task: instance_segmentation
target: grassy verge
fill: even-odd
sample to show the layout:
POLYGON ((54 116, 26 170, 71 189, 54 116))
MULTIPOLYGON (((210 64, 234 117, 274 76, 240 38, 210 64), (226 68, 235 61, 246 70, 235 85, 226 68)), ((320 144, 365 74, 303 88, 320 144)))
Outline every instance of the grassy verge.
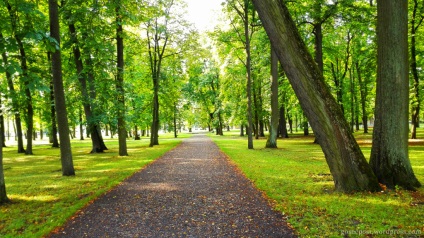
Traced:
MULTIPOLYGON (((413 193, 399 189, 377 193, 342 194, 333 191, 334 185, 323 154, 319 145, 313 144, 313 137, 304 137, 300 135, 293 135, 288 139, 282 139, 278 141, 279 149, 265 149, 266 139, 254 140, 254 150, 247 150, 247 139, 239 137, 237 133, 227 133, 224 137, 211 136, 218 145, 258 188, 266 193, 269 198, 275 202, 275 208, 288 216, 288 221, 302 237, 339 237, 345 235, 356 236, 379 235, 391 237, 395 235, 400 236, 417 233, 424 235, 424 187, 413 193)), ((424 140, 411 141, 410 152, 410 158, 414 171, 420 181, 424 186, 424 140)), ((357 134, 358 141, 361 145, 365 155, 369 157, 371 145, 371 135, 357 134)), ((422 130, 420 138, 424 137, 422 130)))
POLYGON ((59 156, 59 149, 54 149, 47 145, 36 145, 34 149, 34 155, 24 155, 16 153, 16 147, 9 147, 4 149, 4 168, 7 193, 12 202, 0 207, 0 237, 41 237, 47 234, 56 227, 61 225, 78 210, 82 208, 90 201, 109 190, 129 176, 177 145, 185 135, 181 134, 178 139, 172 139, 170 135, 161 135, 160 145, 152 148, 148 147, 149 140, 145 138, 139 141, 127 140, 129 157, 118 157, 118 140, 110 139, 104 141, 109 149, 106 153, 94 154, 89 154, 92 142, 88 139, 84 141, 72 141, 74 165, 76 172, 76 176, 68 177, 62 177, 59 156))

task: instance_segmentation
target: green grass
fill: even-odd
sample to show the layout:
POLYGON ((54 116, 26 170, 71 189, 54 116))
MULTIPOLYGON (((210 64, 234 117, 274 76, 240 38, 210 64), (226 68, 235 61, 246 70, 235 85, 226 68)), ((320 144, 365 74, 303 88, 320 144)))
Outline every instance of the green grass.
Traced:
MULTIPOLYGON (((300 135, 293 135, 288 139, 278 139, 279 149, 265 149, 266 139, 254 140, 254 150, 247 150, 247 139, 239 137, 238 132, 230 133, 223 137, 211 136, 218 145, 255 185, 261 190, 273 201, 275 208, 283 213, 288 217, 288 221, 301 237, 338 237, 348 234, 352 236, 365 236, 367 231, 375 235, 391 236, 403 234, 403 232, 420 232, 424 235, 424 188, 420 188, 417 193, 413 193, 399 189, 395 191, 389 191, 378 193, 365 193, 345 194, 334 192, 334 184, 320 146, 313 143, 313 137, 304 137, 300 135)), ((424 140, 418 140, 410 148, 410 158, 415 174, 424 186, 424 140)), ((357 137, 365 155, 369 157, 371 145, 371 136, 358 133, 357 137)), ((421 130, 420 138, 424 138, 424 131, 421 130)))
POLYGON ((54 149, 47 145, 36 145, 33 151, 34 155, 24 155, 16 153, 16 147, 4 148, 4 169, 7 193, 11 202, 0 207, 0 237, 41 237, 47 234, 52 230, 61 225, 76 212, 92 200, 110 189, 135 172, 139 170, 177 145, 187 135, 181 134, 178 139, 174 139, 169 135, 160 135, 159 145, 152 148, 148 147, 149 139, 145 138, 139 141, 127 140, 129 157, 118 157, 118 140, 108 139, 104 141, 109 149, 104 153, 90 154, 91 140, 87 139, 83 141, 72 140, 73 157, 76 176, 66 177, 61 176, 61 164, 59 158, 59 149, 54 149))

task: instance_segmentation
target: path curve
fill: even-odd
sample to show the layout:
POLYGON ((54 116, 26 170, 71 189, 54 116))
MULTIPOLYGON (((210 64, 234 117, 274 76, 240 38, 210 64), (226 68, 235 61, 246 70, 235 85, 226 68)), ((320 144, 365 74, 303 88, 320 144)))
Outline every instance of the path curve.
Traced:
POLYGON ((281 213, 274 211, 262 195, 227 159, 211 139, 203 135, 194 135, 142 170, 138 172, 79 212, 77 216, 70 220, 61 228, 48 237, 295 237, 292 230, 287 225, 281 213))

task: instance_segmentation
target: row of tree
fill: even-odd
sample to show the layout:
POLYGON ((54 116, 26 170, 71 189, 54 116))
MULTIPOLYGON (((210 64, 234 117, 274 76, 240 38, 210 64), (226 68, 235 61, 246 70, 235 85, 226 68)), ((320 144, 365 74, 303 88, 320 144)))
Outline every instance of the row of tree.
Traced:
MULTIPOLYGON (((376 79, 382 78, 377 73, 376 49, 384 44, 376 39, 376 9, 385 4, 362 0, 336 1, 273 1, 227 0, 223 6, 224 26, 208 33, 209 40, 204 40, 184 19, 184 2, 177 0, 152 1, 98 0, 90 2, 78 0, 51 1, 59 10, 60 31, 56 37, 48 23, 53 22, 46 3, 19 0, 13 1, 2 0, 0 4, 0 45, 3 61, 1 67, 2 117, 13 118, 19 153, 31 154, 34 131, 48 131, 54 146, 59 146, 56 124, 69 121, 68 129, 84 125, 92 142, 91 152, 98 153, 108 149, 102 137, 102 129, 119 134, 119 155, 127 155, 125 142, 129 133, 138 138, 139 132, 150 131, 150 146, 159 144, 158 133, 160 129, 177 131, 183 128, 203 127, 222 135, 225 127, 239 125, 243 136, 246 128, 249 149, 253 149, 253 136, 264 136, 265 127, 270 130, 267 147, 277 147, 277 135, 288 136, 286 123, 290 132, 301 125, 307 134, 309 122, 325 154, 337 188, 342 191, 379 190, 378 181, 392 187, 398 184, 410 189, 420 186, 410 168, 405 142, 400 149, 393 144, 385 145, 376 140, 386 141, 382 133, 387 133, 397 142, 402 134, 401 140, 406 142, 408 125, 400 131, 390 131, 398 126, 379 127, 381 120, 376 115, 373 157, 370 167, 351 134, 362 123, 364 133, 368 133, 368 122, 374 113, 380 115, 399 106, 407 110, 408 98, 397 97, 386 106, 379 108, 386 99, 380 96, 376 79), (60 97, 52 84, 60 72, 63 76, 67 112, 56 112, 59 108, 52 102, 60 97), (379 153, 400 154, 397 167, 381 166, 390 159, 379 162, 379 153), (51 61, 64 64, 60 71, 51 61), (377 152, 384 147, 392 148, 387 152, 377 152), (27 145, 24 149, 23 137, 25 133, 27 145), (65 115, 68 119, 58 118, 65 115), (282 66, 278 66, 277 57, 282 66)), ((403 10, 401 22, 411 30, 406 46, 411 49, 411 91, 408 86, 408 76, 396 89, 410 91, 413 138, 418 125, 421 105, 420 62, 417 56, 421 49, 420 38, 423 3, 411 0, 409 5, 395 6, 403 10)), ((62 150, 70 132, 59 133, 62 150)), ((408 61, 401 58, 401 52, 394 61, 396 67, 408 61)), ((4 184, 3 173, 0 166, 0 185, 4 184)), ((408 37, 407 32, 402 28, 402 37, 408 37)), ((3 121, 1 134, 5 135, 3 121)), ((384 69, 378 72, 392 72, 384 69)))

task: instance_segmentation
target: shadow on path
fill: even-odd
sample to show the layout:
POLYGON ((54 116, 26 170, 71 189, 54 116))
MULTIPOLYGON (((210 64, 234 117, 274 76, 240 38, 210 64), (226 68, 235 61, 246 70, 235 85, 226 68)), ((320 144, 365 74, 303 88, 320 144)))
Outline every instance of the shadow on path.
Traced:
POLYGON ((226 157, 212 141, 204 135, 194 135, 144 169, 138 172, 79 212, 77 216, 70 220, 66 224, 50 237, 295 237, 292 230, 288 227, 281 214, 274 211, 258 190, 227 161, 226 157))

